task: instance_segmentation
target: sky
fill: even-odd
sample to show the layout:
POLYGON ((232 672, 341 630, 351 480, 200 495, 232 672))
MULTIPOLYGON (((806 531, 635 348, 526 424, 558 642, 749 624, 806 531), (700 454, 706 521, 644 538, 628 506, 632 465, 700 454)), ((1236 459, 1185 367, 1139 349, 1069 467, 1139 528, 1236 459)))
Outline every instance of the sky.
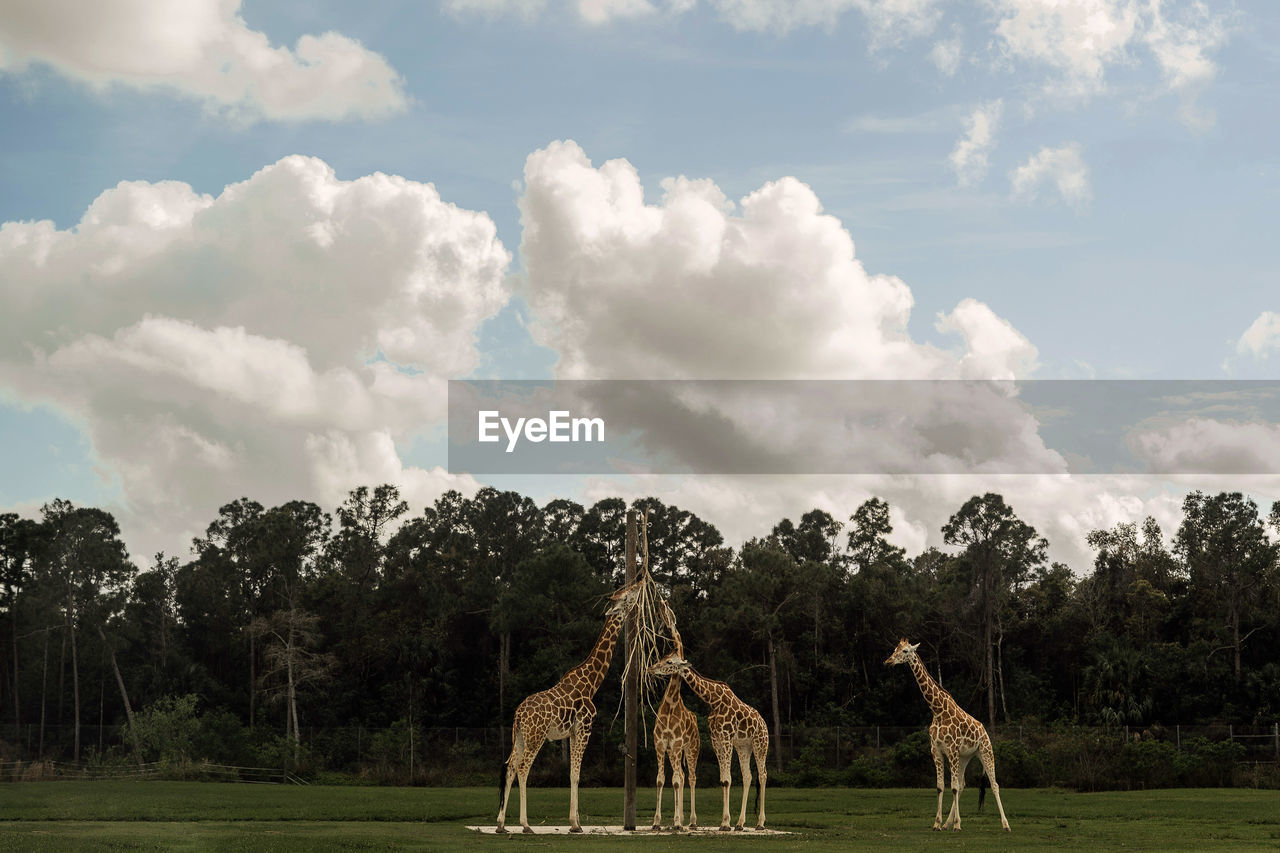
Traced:
MULTIPOLYGON (((35 516, 55 496, 112 510, 140 563, 159 550, 182 558, 222 505, 244 495, 268 504, 303 497, 332 510, 355 486, 395 482, 417 513, 445 489, 512 488, 540 499, 656 495, 717 523, 731 545, 817 506, 844 520, 872 494, 891 502, 896 541, 913 551, 940 543, 942 524, 971 494, 998 490, 1077 572, 1088 569, 1087 532, 1154 515, 1171 535, 1188 489, 1247 491, 1265 511, 1280 497, 1280 429, 1264 408, 1210 406, 1138 426, 1125 440, 1166 474, 1081 473, 1045 442, 1053 428, 1044 416, 993 418, 989 433, 1010 465, 926 474, 751 476, 477 476, 445 467, 448 379, 876 379, 1269 380, 1280 363, 1280 242, 1272 237, 1280 212, 1280 11, 1264 0, 454 0, 376 4, 199 0, 168 4, 9 0, 0 12, 0 509, 35 516)), ((830 412, 719 397, 701 401, 710 411, 778 448, 810 441, 830 412)))

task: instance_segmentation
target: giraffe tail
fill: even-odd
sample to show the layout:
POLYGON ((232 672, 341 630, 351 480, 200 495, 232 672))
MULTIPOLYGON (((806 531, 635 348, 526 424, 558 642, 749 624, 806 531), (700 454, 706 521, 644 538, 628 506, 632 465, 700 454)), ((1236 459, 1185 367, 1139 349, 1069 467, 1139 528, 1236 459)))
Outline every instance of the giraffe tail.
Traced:
POLYGON ((978 788, 978 809, 980 813, 982 809, 988 784, 988 777, 984 769, 984 771, 980 778, 978 788))

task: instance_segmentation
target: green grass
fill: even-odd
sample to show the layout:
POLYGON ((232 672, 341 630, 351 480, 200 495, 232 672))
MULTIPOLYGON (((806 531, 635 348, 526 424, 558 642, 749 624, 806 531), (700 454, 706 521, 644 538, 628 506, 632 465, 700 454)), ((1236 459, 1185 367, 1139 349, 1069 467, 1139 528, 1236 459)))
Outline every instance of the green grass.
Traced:
MULTIPOLYGON (((976 790, 965 794, 963 833, 931 833, 935 799, 932 790, 771 789, 768 798, 769 827, 793 832, 789 837, 752 837, 749 833, 694 837, 609 837, 483 836, 465 829, 468 824, 493 824, 496 811, 496 788, 429 789, 148 782, 0 783, 0 850, 471 850, 480 851, 535 850, 612 851, 665 850, 835 851, 906 850, 1007 851, 1072 849, 1119 850, 1280 850, 1280 792, 1230 789, 1176 790, 1082 794, 1058 790, 1001 789, 1012 832, 1002 833, 990 796, 983 814, 976 812, 976 790)), ((580 793, 583 824, 619 824, 622 805, 621 789, 583 789, 580 793)), ((531 824, 567 824, 568 789, 535 789, 528 795, 531 824)), ((699 809, 702 825, 719 823, 720 791, 699 787, 699 809)), ((640 790, 638 824, 646 826, 652 817, 653 789, 640 790)), ((512 802, 507 823, 518 824, 518 802, 512 802)), ((669 822, 671 793, 668 787, 664 812, 669 822)))

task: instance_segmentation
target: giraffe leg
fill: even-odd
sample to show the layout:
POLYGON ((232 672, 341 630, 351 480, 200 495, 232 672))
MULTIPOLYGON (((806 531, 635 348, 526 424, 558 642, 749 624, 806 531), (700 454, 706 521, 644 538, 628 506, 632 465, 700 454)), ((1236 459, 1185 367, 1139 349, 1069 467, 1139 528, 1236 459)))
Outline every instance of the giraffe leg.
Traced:
POLYGON ((739 817, 734 829, 741 831, 744 827, 749 791, 751 786, 752 778, 750 761, 751 749, 750 745, 744 745, 737 748, 740 768, 743 781, 743 791, 739 817))
POLYGON ((683 829, 683 798, 684 776, 678 752, 672 752, 671 755, 674 817, 673 822, 673 828, 678 831, 683 829))
POLYGON ((591 720, 581 720, 575 725, 570 737, 570 833, 580 833, 584 830, 580 827, 578 804, 578 787, 581 766, 590 733, 591 720))
POLYGON ((960 797, 965 785, 965 772, 971 756, 953 754, 950 759, 952 766, 952 785, 954 793, 951 810, 944 827, 960 831, 961 827, 961 819, 959 805, 960 797))
POLYGON ((523 833, 532 834, 533 830, 529 826, 527 814, 527 799, 526 795, 528 775, 533 762, 545 739, 543 735, 538 735, 536 741, 532 738, 526 738, 526 748, 517 769, 517 777, 519 785, 520 799, 520 821, 523 833))
MULTIPOLYGON (((655 747, 657 758, 656 805, 652 825, 652 830, 659 830, 661 825, 662 797, 666 771, 664 762, 666 752, 664 743, 655 737, 655 747)), ((674 772, 673 774, 673 785, 674 783, 674 772)))
POLYGON ((726 741, 714 744, 719 768, 720 781, 722 789, 722 819, 719 831, 726 831, 730 830, 729 821, 729 790, 731 782, 732 748, 731 744, 726 741))
POLYGON ((525 765, 518 772, 518 778, 520 798, 520 821, 522 828, 522 832, 529 834, 534 833, 528 823, 527 812, 527 802, 526 795, 529 766, 525 765))
POLYGON ((942 828, 942 807, 944 794, 945 772, 943 754, 939 742, 935 739, 931 739, 931 750, 935 765, 936 773, 937 799, 937 806, 933 830, 939 832, 942 828))
POLYGON ((686 745, 685 756, 688 783, 687 788, 689 799, 689 819, 688 826, 691 830, 697 827, 696 810, 696 797, 697 777, 696 773, 699 743, 692 745, 686 745))
POLYGON ((994 762, 994 755, 990 746, 985 746, 981 753, 980 759, 997 803, 1003 829, 1010 832, 1010 828, 1001 803, 998 784, 996 780, 994 762))
POLYGON ((522 758, 525 746, 524 735, 518 720, 513 724, 512 741, 512 749, 505 766, 505 784, 501 800, 500 810, 496 822, 496 834, 506 834, 505 822, 510 791, 517 774, 517 767, 522 758))
POLYGON ((768 743, 766 742, 757 747, 755 754, 756 767, 758 775, 759 795, 759 803, 757 811, 757 831, 765 828, 765 799, 767 783, 767 771, 766 767, 768 750, 768 743))
POLYGON ((513 749, 513 755, 509 758, 505 768, 505 784, 499 813, 497 819, 496 833, 503 834, 507 833, 505 826, 505 821, 509 796, 513 782, 516 777, 515 765, 516 757, 513 749))

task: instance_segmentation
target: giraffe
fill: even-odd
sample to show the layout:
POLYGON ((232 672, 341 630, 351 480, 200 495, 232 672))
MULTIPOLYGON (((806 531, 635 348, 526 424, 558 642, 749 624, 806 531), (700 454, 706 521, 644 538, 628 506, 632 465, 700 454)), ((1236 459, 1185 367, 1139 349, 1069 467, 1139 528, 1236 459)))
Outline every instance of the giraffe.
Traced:
MULTIPOLYGON (((686 776, 682 771, 682 761, 687 770, 689 801, 689 829, 697 827, 695 795, 697 779, 696 771, 701 745, 700 735, 696 717, 683 703, 681 695, 681 676, 672 674, 656 715, 653 733, 658 766, 656 805, 652 829, 657 830, 661 827, 662 795, 665 779, 664 759, 669 758, 674 796, 674 829, 682 830, 684 780, 686 776)), ((675 624, 675 615, 660 597, 658 602, 662 617, 672 635, 677 655, 683 655, 683 644, 675 624)))
POLYGON ((637 607, 641 586, 638 581, 614 593, 611 597, 604 627, 587 659, 566 673, 553 687, 527 697, 516 709, 512 729, 512 751, 506 763, 505 781, 496 832, 506 834, 505 821, 508 802, 513 780, 518 779, 520 795, 520 822, 524 833, 533 833, 527 821, 526 787, 529 770, 544 741, 570 738, 570 832, 581 833, 578 809, 578 785, 582 760, 596 712, 592 698, 599 688, 610 665, 618 634, 625 616, 637 607))
POLYGON ((746 818, 747 798, 751 783, 750 759, 753 755, 759 777, 759 794, 756 829, 763 829, 765 824, 765 793, 767 781, 766 761, 769 744, 767 728, 759 712, 740 700, 724 682, 708 679, 698 674, 682 656, 673 651, 649 668, 650 674, 658 676, 680 675, 695 693, 710 706, 708 726, 712 744, 718 762, 723 796, 721 831, 729 830, 729 793, 733 753, 736 748, 743 779, 743 794, 740 812, 735 829, 742 830, 746 818))
POLYGON ((967 765, 974 755, 978 755, 995 797, 1003 829, 1010 830, 1002 805, 995 773, 993 748, 986 729, 979 721, 964 711, 955 701, 929 674, 917 654, 918 644, 912 645, 904 637, 886 661, 886 665, 908 664, 934 717, 929 728, 931 747, 937 775, 937 808, 933 830, 954 828, 957 832, 962 828, 958 804, 964 785, 964 776, 967 765), (951 809, 944 824, 942 818, 942 805, 944 793, 944 754, 951 767, 953 796, 951 809))

